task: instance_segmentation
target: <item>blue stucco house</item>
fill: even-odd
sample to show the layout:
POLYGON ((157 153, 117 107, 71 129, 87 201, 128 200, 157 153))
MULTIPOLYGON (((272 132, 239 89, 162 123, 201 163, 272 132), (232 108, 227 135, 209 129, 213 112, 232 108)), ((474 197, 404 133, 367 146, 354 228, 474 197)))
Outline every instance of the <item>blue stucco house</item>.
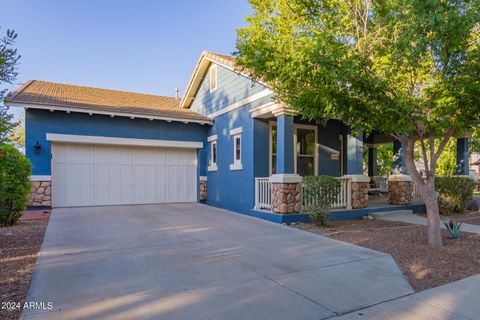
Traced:
MULTIPOLYGON (((196 65, 182 98, 151 95, 39 81, 29 81, 7 97, 7 105, 25 108, 26 144, 26 155, 32 163, 32 196, 29 205, 59 207, 180 202, 199 202, 280 222, 285 221, 282 215, 301 216, 302 206, 301 177, 308 175, 331 175, 342 179, 342 190, 334 207, 348 209, 365 208, 366 189, 370 180, 363 172, 364 145, 368 147, 368 175, 376 176, 375 146, 390 140, 382 135, 363 136, 352 132, 340 119, 332 119, 324 126, 305 120, 288 107, 275 99, 275 94, 264 84, 255 81, 235 69, 235 59, 230 56, 203 51, 196 65)), ((468 139, 463 139, 460 144, 459 159, 468 158, 468 139)), ((405 167, 401 157, 401 145, 394 144, 400 171, 405 167)))

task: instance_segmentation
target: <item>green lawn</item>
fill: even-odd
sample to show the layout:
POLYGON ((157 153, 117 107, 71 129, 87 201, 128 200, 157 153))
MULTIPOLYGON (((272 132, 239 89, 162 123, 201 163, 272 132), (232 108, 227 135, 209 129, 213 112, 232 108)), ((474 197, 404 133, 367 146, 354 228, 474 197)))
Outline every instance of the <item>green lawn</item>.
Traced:
POLYGON ((475 193, 474 191, 474 195, 480 195, 480 191, 476 191, 475 193))

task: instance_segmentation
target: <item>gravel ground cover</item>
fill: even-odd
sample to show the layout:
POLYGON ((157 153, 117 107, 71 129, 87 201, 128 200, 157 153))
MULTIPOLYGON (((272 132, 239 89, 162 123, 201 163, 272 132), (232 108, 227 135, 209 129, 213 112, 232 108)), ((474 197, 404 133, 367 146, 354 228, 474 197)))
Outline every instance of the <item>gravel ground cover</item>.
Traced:
POLYGON ((40 248, 49 219, 39 219, 19 221, 10 227, 0 228, 0 319, 18 319, 21 309, 17 306, 22 306, 25 300, 40 248))
POLYGON ((395 260, 400 268, 416 291, 420 291, 462 279, 480 273, 480 234, 462 233, 460 239, 451 239, 443 229, 444 248, 433 248, 427 245, 427 236, 426 227, 397 222, 374 220, 354 220, 356 221, 333 222, 327 227, 320 227, 310 224, 296 224, 290 226, 329 237, 338 240, 369 248, 390 254, 395 260))

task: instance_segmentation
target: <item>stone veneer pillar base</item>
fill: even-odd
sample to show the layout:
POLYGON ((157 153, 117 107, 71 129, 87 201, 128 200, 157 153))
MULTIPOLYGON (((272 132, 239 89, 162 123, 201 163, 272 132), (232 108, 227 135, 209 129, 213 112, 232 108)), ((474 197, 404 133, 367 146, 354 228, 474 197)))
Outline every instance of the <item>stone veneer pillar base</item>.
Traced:
POLYGON ((388 181, 388 200, 389 204, 400 205, 407 205, 412 203, 413 197, 413 186, 411 177, 409 175, 401 174, 394 174, 389 176, 388 181))
POLYGON ((51 181, 31 181, 31 191, 28 206, 33 207, 51 207, 51 181))
POLYGON ((207 177, 202 177, 204 176, 200 177, 200 201, 204 201, 207 200, 207 177))
POLYGON ((368 208, 368 199, 369 201, 368 191, 370 179, 369 177, 362 175, 346 175, 342 177, 347 177, 351 179, 351 205, 352 209, 368 208))
POLYGON ((284 214, 290 214, 299 213, 302 211, 301 194, 301 182, 302 180, 300 176, 292 174, 278 174, 270 177, 271 187, 272 206, 271 211, 275 213, 284 214))

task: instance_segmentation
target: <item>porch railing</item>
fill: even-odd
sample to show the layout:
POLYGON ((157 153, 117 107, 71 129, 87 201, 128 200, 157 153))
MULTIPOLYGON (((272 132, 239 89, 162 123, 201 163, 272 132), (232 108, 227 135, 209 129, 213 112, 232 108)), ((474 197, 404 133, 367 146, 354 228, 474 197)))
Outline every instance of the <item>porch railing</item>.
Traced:
MULTIPOLYGON (((331 206, 332 209, 343 208, 351 208, 351 187, 350 178, 346 177, 340 177, 335 179, 340 180, 341 184, 339 192, 334 202, 331 206)), ((308 206, 316 201, 315 197, 310 197, 308 198, 304 196, 304 186, 302 183, 302 197, 303 201, 302 206, 308 206)))
MULTIPOLYGON (((255 178, 255 210, 271 210, 271 184, 269 181, 269 177, 263 177, 259 178, 255 178)), ((339 192, 335 201, 331 206, 333 209, 342 208, 351 208, 351 187, 350 178, 346 177, 339 177, 341 184, 339 192)), ((302 205, 307 205, 313 202, 316 199, 306 199, 303 195, 303 184, 302 186, 302 205)))
MULTIPOLYGON (((374 176, 373 179, 374 180, 377 187, 376 189, 381 191, 382 192, 388 192, 388 175, 387 177, 379 176, 374 176)), ((412 181, 412 195, 413 201, 418 201, 422 199, 421 195, 418 189, 414 183, 412 181)))
MULTIPOLYGON (((388 192, 388 177, 386 176, 372 176, 374 183, 375 181, 376 188, 373 189, 373 190, 377 190, 381 192, 388 192)), ((372 190, 371 188, 369 189, 372 190)))
POLYGON ((255 178, 255 209, 258 210, 270 210, 271 208, 271 184, 269 181, 269 177, 262 177, 260 178, 255 178))

